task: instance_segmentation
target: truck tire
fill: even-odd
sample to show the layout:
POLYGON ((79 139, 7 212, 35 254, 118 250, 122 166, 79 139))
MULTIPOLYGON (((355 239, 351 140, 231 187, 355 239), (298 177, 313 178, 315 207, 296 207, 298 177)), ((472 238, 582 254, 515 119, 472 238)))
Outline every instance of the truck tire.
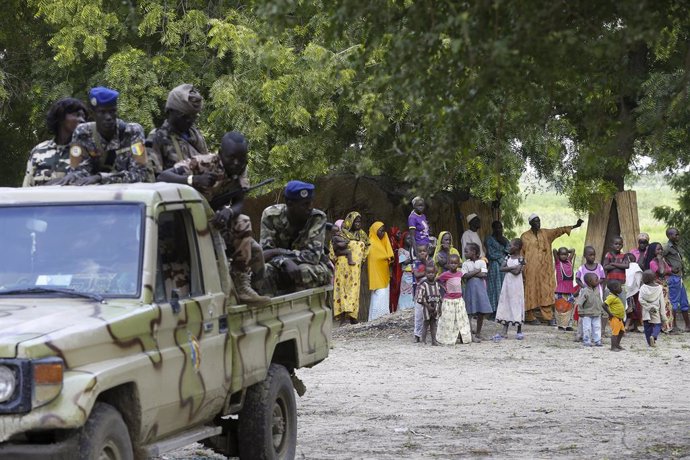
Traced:
POLYGON ((128 429, 119 412, 109 404, 97 402, 94 407, 85 425, 81 430, 79 444, 79 460, 133 460, 133 451, 128 429))
POLYGON ((243 407, 239 415, 238 439, 240 459, 247 460, 291 460, 295 458, 297 426, 295 394, 289 373, 284 366, 271 363, 265 380, 248 388, 243 407))

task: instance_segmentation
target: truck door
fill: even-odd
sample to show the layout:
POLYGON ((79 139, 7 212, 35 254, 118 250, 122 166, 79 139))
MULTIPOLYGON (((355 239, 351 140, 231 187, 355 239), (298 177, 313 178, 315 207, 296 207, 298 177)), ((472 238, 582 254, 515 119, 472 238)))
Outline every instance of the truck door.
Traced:
POLYGON ((192 211, 195 205, 203 211, 200 203, 182 205, 167 205, 157 213, 158 231, 158 244, 154 294, 155 303, 161 308, 161 323, 156 337, 163 355, 159 388, 146 393, 156 395, 161 399, 156 419, 159 436, 194 422, 207 419, 219 411, 224 401, 223 375, 219 365, 223 360, 224 333, 219 330, 219 320, 223 312, 224 297, 219 285, 217 272, 205 274, 204 270, 212 271, 215 267, 211 239, 208 233, 198 231, 199 219, 206 216, 202 213, 192 211))

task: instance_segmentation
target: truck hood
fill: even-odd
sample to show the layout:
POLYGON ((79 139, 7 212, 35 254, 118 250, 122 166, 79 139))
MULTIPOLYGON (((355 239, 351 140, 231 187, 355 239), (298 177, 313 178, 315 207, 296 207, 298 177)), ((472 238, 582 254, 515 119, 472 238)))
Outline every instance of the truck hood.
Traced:
POLYGON ((110 321, 117 321, 118 316, 126 315, 131 309, 119 302, 115 304, 103 304, 87 299, 63 298, 47 298, 43 299, 27 298, 0 299, 0 358, 16 358, 19 346, 23 342, 32 341, 41 337, 48 336, 44 341, 52 341, 72 335, 80 335, 90 330, 104 329, 106 323, 110 321))

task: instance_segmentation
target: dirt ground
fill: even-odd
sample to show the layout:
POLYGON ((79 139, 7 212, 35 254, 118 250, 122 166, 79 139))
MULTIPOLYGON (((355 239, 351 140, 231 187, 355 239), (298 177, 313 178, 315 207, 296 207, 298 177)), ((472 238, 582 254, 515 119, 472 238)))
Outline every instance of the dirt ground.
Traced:
MULTIPOLYGON (((607 338, 603 348, 585 348, 573 341, 573 333, 564 333, 547 326, 524 326, 525 341, 514 340, 514 329, 507 340, 449 347, 436 347, 412 343, 412 316, 408 310, 369 323, 335 328, 330 358, 313 368, 297 371, 308 391, 298 402, 298 459, 444 459, 467 458, 690 458, 690 334, 662 336, 656 349, 647 348, 643 334, 628 334, 621 345, 627 350, 619 353, 610 352, 607 338)), ((220 458, 196 445, 163 456, 167 459, 194 458, 220 458)), ((492 336, 499 326, 488 322, 483 335, 492 336)))

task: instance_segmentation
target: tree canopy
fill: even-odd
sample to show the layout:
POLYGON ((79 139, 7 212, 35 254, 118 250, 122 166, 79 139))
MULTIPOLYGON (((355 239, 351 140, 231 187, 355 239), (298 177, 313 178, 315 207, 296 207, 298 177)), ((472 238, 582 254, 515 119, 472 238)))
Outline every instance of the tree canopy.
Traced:
POLYGON ((161 122, 166 92, 183 81, 197 85, 207 99, 199 124, 212 146, 227 129, 243 131, 251 141, 250 169, 255 175, 310 179, 331 172, 385 174, 411 182, 419 193, 452 188, 466 190, 486 201, 501 201, 512 221, 518 178, 528 164, 568 195, 577 211, 590 210, 598 198, 623 188, 625 178, 635 174, 634 159, 643 155, 652 159, 650 168, 669 172, 688 165, 688 97, 690 20, 681 1, 622 0, 617 2, 547 1, 512 2, 497 0, 472 2, 404 0, 311 0, 199 1, 10 0, 0 24, 0 117, 6 125, 0 136, 5 152, 0 158, 0 184, 18 185, 29 149, 47 136, 42 119, 51 102, 68 95, 84 98, 90 86, 109 85, 121 91, 119 111, 123 119, 139 122, 148 130, 161 122))

